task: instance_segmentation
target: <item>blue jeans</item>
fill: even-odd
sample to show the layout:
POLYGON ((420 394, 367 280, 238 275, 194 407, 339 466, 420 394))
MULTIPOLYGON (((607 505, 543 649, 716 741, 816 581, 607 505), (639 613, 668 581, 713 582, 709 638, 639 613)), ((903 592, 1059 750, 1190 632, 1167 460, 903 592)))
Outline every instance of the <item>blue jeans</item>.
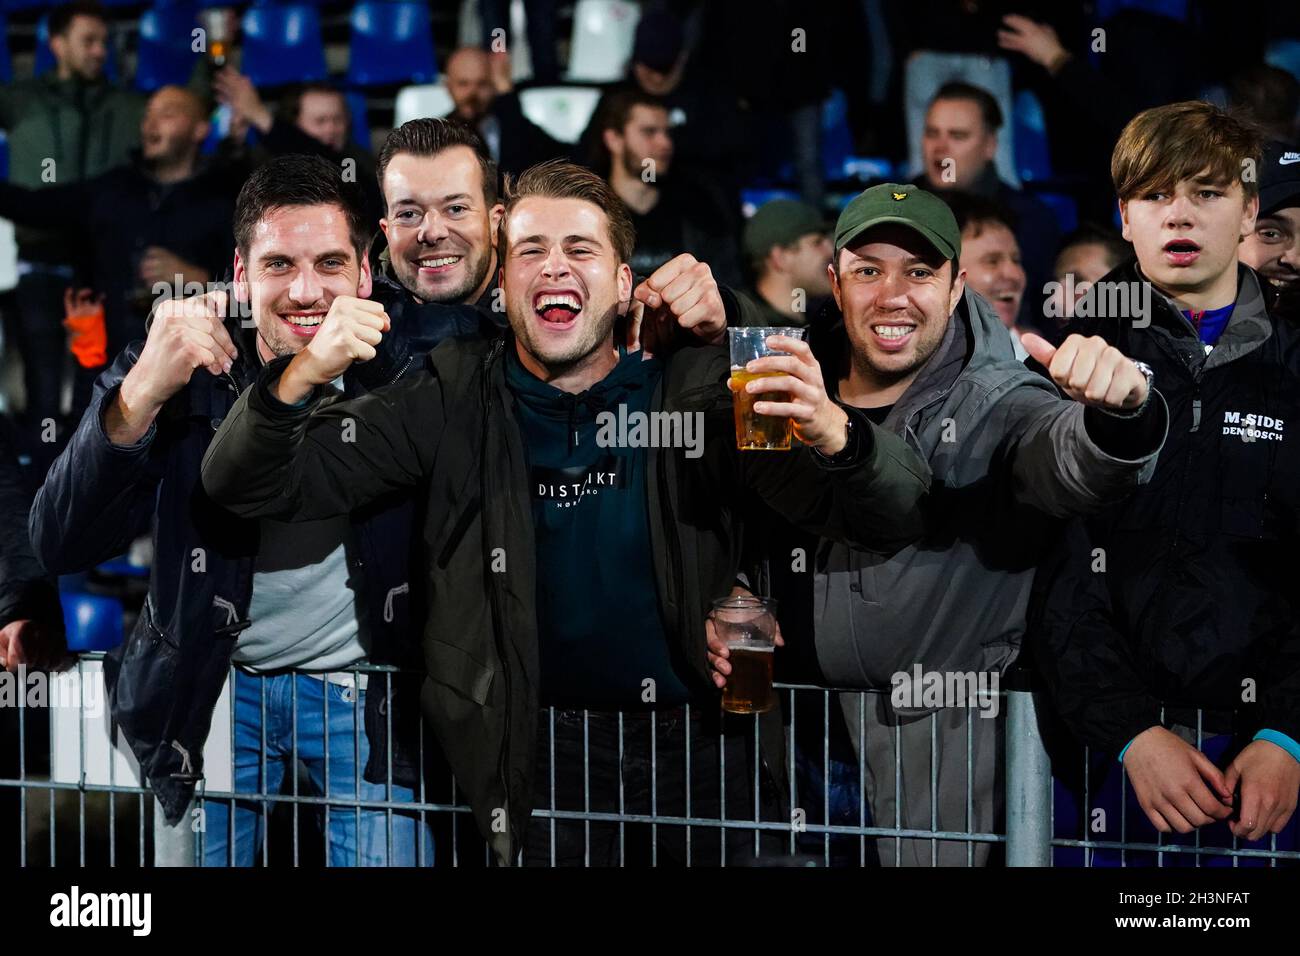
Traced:
MULTIPOLYGON (((354 801, 414 802, 413 790, 404 786, 368 783, 361 775, 369 756, 369 742, 364 730, 365 692, 310 676, 289 674, 259 677, 236 670, 234 684, 234 787, 236 794, 278 794, 287 770, 293 774, 296 687, 296 757, 305 768, 318 795, 340 803, 307 807, 320 821, 327 840, 327 866, 432 866, 433 846, 428 824, 415 813, 396 809, 354 809, 354 801), (417 853, 417 831, 424 843, 422 859, 417 853)), ((270 801, 205 799, 202 853, 205 866, 252 866, 266 836, 265 824, 274 805, 270 801), (233 845, 230 809, 233 802, 233 845)))

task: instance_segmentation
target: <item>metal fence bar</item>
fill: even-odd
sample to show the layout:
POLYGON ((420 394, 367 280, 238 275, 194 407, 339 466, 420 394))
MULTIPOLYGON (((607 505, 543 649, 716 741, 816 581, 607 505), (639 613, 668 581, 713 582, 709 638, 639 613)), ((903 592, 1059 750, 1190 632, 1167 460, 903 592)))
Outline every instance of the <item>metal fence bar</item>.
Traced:
MULTIPOLYGON (((760 774, 765 728, 756 717, 752 725, 733 721, 716 731, 718 759, 701 764, 692 747, 692 720, 698 712, 684 707, 684 806, 675 801, 676 756, 661 764, 674 782, 672 801, 659 801, 660 744, 675 754, 677 737, 658 733, 661 715, 638 713, 635 726, 649 729, 627 739, 625 714, 617 713, 619 768, 636 766, 649 738, 649 807, 632 802, 622 774, 600 793, 618 792, 616 807, 596 793, 608 769, 591 754, 613 723, 595 723, 598 715, 582 710, 583 800, 561 806, 558 801, 558 780, 579 769, 578 762, 568 756, 576 739, 576 718, 564 725, 569 729, 564 748, 557 741, 557 716, 554 707, 544 711, 548 726, 550 804, 534 810, 535 826, 550 834, 550 865, 558 864, 558 834, 582 824, 586 865, 605 861, 593 841, 618 834, 618 863, 626 866, 632 836, 649 832, 651 864, 659 864, 660 838, 676 840, 685 835, 686 863, 694 864, 695 832, 716 834, 720 844, 717 866, 736 861, 727 852, 751 845, 754 858, 762 860, 765 840, 787 841, 791 853, 821 845, 814 859, 828 866, 844 862, 836 852, 841 840, 855 838, 859 866, 873 858, 868 846, 887 847, 892 841, 895 865, 903 861, 902 842, 909 841, 909 860, 928 846, 932 865, 964 857, 967 866, 986 856, 989 847, 1004 844, 1008 866, 1051 866, 1053 849, 1082 851, 1084 865, 1118 851, 1121 865, 1132 865, 1132 854, 1152 854, 1161 866, 1167 861, 1201 866, 1207 858, 1230 858, 1233 867, 1245 861, 1273 866, 1300 864, 1300 850, 1281 849, 1276 834, 1265 845, 1244 848, 1234 836, 1230 846, 1207 846, 1200 832, 1183 844, 1168 841, 1162 834, 1138 839, 1128 832, 1127 800, 1132 798, 1125 770, 1120 767, 1120 839, 1095 839, 1088 825, 1095 797, 1091 773, 1092 751, 1084 749, 1080 839, 1055 836, 1051 765, 1037 728, 1036 696, 1029 690, 1009 689, 1002 694, 1005 705, 997 719, 1005 722, 1005 826, 983 822, 984 805, 976 801, 976 772, 981 767, 974 755, 974 714, 931 710, 922 717, 929 724, 909 726, 907 745, 915 751, 903 767, 903 721, 893 721, 881 727, 873 714, 870 730, 892 734, 895 804, 892 825, 867 811, 885 768, 868 768, 868 707, 881 703, 880 693, 808 685, 777 685, 782 699, 788 702, 789 730, 783 744, 791 819, 764 819, 760 774), (831 742, 832 724, 846 731, 856 723, 858 809, 856 822, 840 816, 851 805, 839 795, 854 777, 842 772, 831 742), (819 785, 805 773, 820 757, 822 776, 821 821, 807 821, 798 799, 801 789, 819 785), (906 791, 929 792, 928 829, 913 809, 904 815, 904 772, 911 774, 906 791), (824 728, 800 737, 798 712, 810 719, 817 712, 798 705, 818 701, 824 728), (751 774, 733 765, 728 777, 728 759, 735 761, 751 744, 756 758, 751 774), (832 720, 831 695, 856 694, 856 722, 846 695, 835 699, 846 722, 832 720), (752 817, 742 796, 727 804, 728 790, 751 785, 752 817), (965 802, 952 789, 965 764, 965 802), (921 747, 929 740, 929 768, 926 774, 921 747), (716 812, 699 801, 720 798, 716 812), (966 853, 939 853, 941 843, 966 853), (939 797, 954 811, 939 812, 939 797), (964 828, 956 808, 964 805, 964 828)), ((297 821, 327 820, 322 839, 327 866, 333 841, 327 822, 342 813, 358 822, 355 861, 360 863, 363 814, 375 839, 383 832, 385 863, 392 864, 408 840, 405 822, 419 820, 418 845, 411 856, 423 866, 426 819, 449 824, 452 853, 434 859, 464 864, 458 842, 459 823, 472 813, 452 777, 447 802, 431 801, 427 781, 422 776, 414 789, 397 788, 391 750, 385 764, 383 785, 362 790, 361 734, 365 731, 359 690, 363 672, 384 674, 382 711, 391 741, 394 720, 391 709, 395 668, 355 667, 343 697, 352 704, 353 793, 343 797, 331 786, 330 679, 322 679, 324 728, 314 728, 314 720, 298 714, 301 699, 295 674, 286 684, 232 670, 230 746, 233 754, 238 680, 258 680, 262 751, 258 756, 260 782, 251 787, 236 776, 228 789, 211 789, 207 780, 198 780, 194 804, 202 821, 205 804, 220 802, 231 809, 226 819, 228 863, 237 862, 235 813, 242 812, 261 821, 261 846, 247 846, 244 859, 259 852, 264 866, 271 863, 269 822, 278 805, 278 816, 295 821, 294 833, 282 835, 276 847, 292 846, 292 854, 275 854, 278 864, 302 865, 297 821), (299 747, 298 733, 317 733, 325 737, 322 760, 327 768, 318 788, 297 785, 297 758, 315 752, 321 737, 299 747), (264 786, 271 776, 267 765, 294 757, 285 770, 296 775, 280 789, 264 786), (274 722, 292 729, 292 741, 283 742, 274 722)), ((47 793, 49 862, 56 863, 59 842, 71 853, 72 808, 76 804, 77 858, 82 865, 96 865, 106 845, 110 865, 120 865, 116 831, 118 797, 134 795, 138 807, 139 865, 148 865, 145 814, 153 803, 154 864, 190 861, 202 866, 205 826, 192 826, 189 818, 169 828, 156 801, 144 801, 151 790, 123 781, 111 757, 105 773, 98 749, 91 758, 89 726, 79 712, 75 739, 69 728, 60 744, 63 777, 54 774, 56 756, 52 725, 49 776, 28 765, 27 708, 19 711, 19 768, 13 779, 0 779, 0 787, 17 791, 20 862, 28 865, 29 808, 37 806, 31 798, 47 793), (100 821, 106 806, 109 830, 107 839, 92 822, 100 821)), ((1198 747, 1206 740, 1200 713, 1194 729, 1198 747)), ((1191 741, 1193 728, 1179 725, 1178 732, 1191 741)), ((484 861, 491 864, 491 852, 484 840, 484 861)), ((421 755, 425 730, 421 724, 418 737, 421 755)))
POLYGON ((1037 717, 1034 696, 1031 691, 1009 690, 1007 696, 1006 809, 1007 827, 1007 865, 1018 867, 1043 867, 1051 865, 1051 827, 1052 781, 1048 756, 1037 731, 1037 717))

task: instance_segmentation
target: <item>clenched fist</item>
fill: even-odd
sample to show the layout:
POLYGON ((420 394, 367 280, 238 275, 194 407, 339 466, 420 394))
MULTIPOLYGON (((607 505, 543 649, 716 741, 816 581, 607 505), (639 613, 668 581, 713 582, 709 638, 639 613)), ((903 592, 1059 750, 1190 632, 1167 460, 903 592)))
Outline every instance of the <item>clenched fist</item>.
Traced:
POLYGON ((319 329, 306 347, 292 360, 279 380, 277 394, 281 401, 293 404, 305 399, 317 386, 330 383, 343 374, 353 363, 369 361, 375 357, 377 347, 390 327, 390 321, 381 303, 349 296, 338 296, 333 301, 319 329))
POLYGON ((1068 397, 1083 404, 1111 411, 1123 411, 1138 408, 1146 401, 1149 391, 1147 378, 1133 362, 1099 336, 1087 337, 1072 333, 1057 349, 1037 334, 1029 333, 1021 336, 1021 342, 1031 357, 1047 368, 1053 380, 1068 397))
POLYGON ((660 267, 633 291, 630 350, 642 347, 652 354, 671 342, 675 324, 689 330, 701 340, 710 344, 721 344, 726 333, 726 313, 718 287, 710 267, 689 254, 680 254, 660 267))
POLYGON ((195 370, 203 367, 214 376, 228 372, 238 352, 223 324, 227 306, 227 293, 216 290, 192 298, 165 301, 155 310, 140 357, 121 383, 116 402, 105 408, 104 425, 114 444, 132 444, 143 436, 164 404, 188 384, 195 370))

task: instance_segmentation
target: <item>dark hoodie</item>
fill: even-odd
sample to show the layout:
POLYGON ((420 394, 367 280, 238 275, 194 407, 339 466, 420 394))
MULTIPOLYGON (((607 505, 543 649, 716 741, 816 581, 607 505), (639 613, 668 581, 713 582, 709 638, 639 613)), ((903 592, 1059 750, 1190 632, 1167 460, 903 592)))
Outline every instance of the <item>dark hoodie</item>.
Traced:
POLYGON ((681 676, 689 670, 675 664, 660 613, 652 562, 645 488, 648 459, 645 447, 602 447, 598 437, 601 412, 649 412, 663 369, 662 361, 620 351, 620 362, 606 377, 586 391, 570 395, 540 380, 523 367, 513 347, 506 349, 506 383, 516 400, 515 408, 527 454, 536 537, 537 595, 542 703, 575 708, 616 709, 676 706, 692 696, 681 676))

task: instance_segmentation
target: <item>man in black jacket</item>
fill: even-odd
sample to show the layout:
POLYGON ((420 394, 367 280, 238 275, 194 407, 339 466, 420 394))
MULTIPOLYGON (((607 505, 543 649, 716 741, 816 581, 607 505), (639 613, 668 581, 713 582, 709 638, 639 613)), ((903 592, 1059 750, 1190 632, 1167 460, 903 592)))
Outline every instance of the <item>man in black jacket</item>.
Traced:
MULTIPOLYGON (((715 348, 683 349, 666 358, 624 348, 614 332, 620 306, 634 294, 628 259, 635 239, 626 211, 601 178, 564 162, 529 169, 508 199, 500 232, 501 282, 513 335, 484 342, 453 341, 433 351, 419 374, 352 402, 330 403, 319 387, 374 351, 387 325, 382 315, 331 316, 306 351, 269 367, 219 430, 203 466, 206 491, 241 515, 309 520, 346 513, 382 495, 419 485, 429 501, 424 532, 429 613, 425 623, 425 711, 499 863, 548 860, 617 862, 617 827, 593 825, 593 846, 583 847, 583 825, 557 822, 555 843, 530 811, 559 790, 560 811, 583 808, 581 774, 553 786, 537 759, 556 741, 555 775, 572 772, 588 726, 596 742, 592 778, 608 782, 593 798, 602 809, 615 810, 621 778, 637 811, 653 807, 652 753, 680 781, 687 753, 697 760, 690 800, 694 813, 721 810, 718 781, 700 778, 725 752, 729 817, 744 762, 743 740, 731 733, 719 744, 716 691, 709 684, 703 625, 713 600, 730 591, 741 555, 740 491, 752 490, 802 525, 889 551, 917 534, 916 504, 929 482, 926 466, 898 439, 829 401, 808 347, 792 339, 769 340, 790 355, 760 359, 749 370, 783 373, 763 379, 763 391, 788 393, 789 401, 756 402, 755 412, 791 417, 805 447, 788 454, 742 455, 736 451, 725 355, 715 348), (619 432, 610 420, 678 421, 664 442, 619 432), (554 738, 539 719, 538 705, 556 706, 554 738), (619 711, 632 711, 623 752, 619 711)), ((736 841, 696 830, 693 844, 704 860, 739 851, 736 841)), ((685 856, 681 830, 660 825, 664 852, 685 856)), ((687 787, 659 792, 659 813, 675 813, 687 787)))
MULTIPOLYGON (((135 160, 87 180, 63 182, 39 190, 0 182, 0 215, 20 224, 51 230, 81 244, 89 260, 91 286, 104 297, 104 316, 109 356, 140 335, 151 307, 159 298, 184 295, 187 284, 201 286, 216 278, 227 262, 232 205, 246 170, 203 165, 198 153, 209 128, 202 103, 193 92, 177 87, 164 87, 152 95, 140 124, 141 148, 135 160)), ((80 375, 72 409, 75 421, 86 402, 96 369, 80 375)))
POLYGON ((1096 283, 1078 304, 1071 331, 1104 336, 1115 348, 1152 366, 1171 410, 1169 435, 1150 483, 1095 519, 1073 526, 1060 550, 1040 571, 1031 619, 1034 655, 1062 718, 1079 740, 1121 760, 1139 805, 1157 831, 1183 833, 1227 819, 1232 837, 1253 841, 1283 830, 1295 808, 1300 779, 1300 612, 1290 568, 1300 536, 1300 453, 1288 428, 1300 413, 1300 341, 1293 326, 1268 315, 1258 276, 1238 263, 1239 242, 1253 230, 1258 204, 1258 183, 1242 171, 1256 168, 1262 147, 1257 132, 1206 103, 1188 102, 1147 110, 1130 121, 1113 152, 1112 173, 1124 226, 1138 258, 1096 283))
MULTIPOLYGON (((159 306, 144 341, 130 344, 96 383, 94 399, 69 446, 54 464, 32 510, 31 531, 36 554, 53 573, 78 572, 123 551, 132 539, 154 528, 155 552, 149 595, 136 629, 104 662, 111 711, 160 802, 168 826, 201 831, 205 863, 250 865, 263 839, 261 806, 212 800, 186 811, 204 769, 203 750, 219 694, 234 662, 234 783, 238 793, 276 793, 293 756, 303 760, 317 788, 341 799, 409 803, 416 779, 408 737, 419 733, 398 684, 348 670, 360 662, 401 664, 409 610, 408 550, 409 507, 389 499, 346 519, 295 526, 235 519, 202 492, 200 461, 223 417, 266 362, 299 351, 318 334, 325 314, 383 312, 364 298, 371 282, 365 253, 370 233, 357 194, 323 158, 297 156, 274 160, 253 173, 236 203, 235 293, 253 323, 228 318, 224 291, 159 306), (400 738, 389 764, 388 727, 400 738)), ((418 855, 415 819, 395 809, 391 844, 386 811, 333 808, 327 819, 331 865, 432 862, 427 852, 418 855)))

